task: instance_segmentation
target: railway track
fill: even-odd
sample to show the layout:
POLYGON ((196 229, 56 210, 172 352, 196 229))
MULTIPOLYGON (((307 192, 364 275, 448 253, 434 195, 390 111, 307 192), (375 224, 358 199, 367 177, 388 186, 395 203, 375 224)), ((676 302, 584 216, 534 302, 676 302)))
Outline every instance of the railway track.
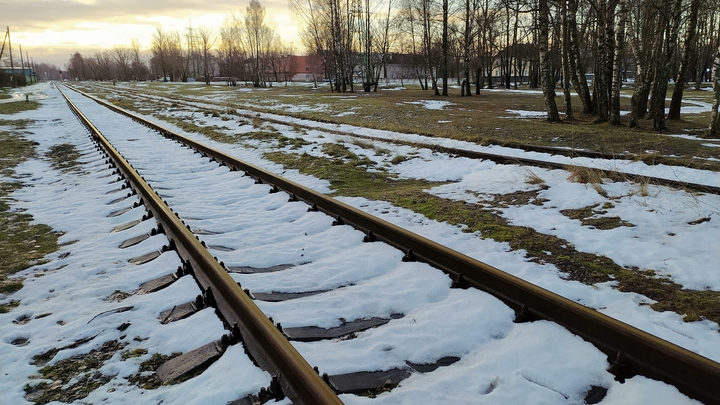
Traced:
MULTIPOLYGON (((239 190, 254 189, 255 204, 270 202, 273 211, 291 210, 294 224, 307 215, 324 216, 326 244, 335 239, 335 233, 352 233, 347 224, 363 233, 355 236, 356 245, 339 244, 337 255, 346 250, 357 260, 357 254, 366 255, 372 250, 397 249, 396 258, 400 263, 429 264, 449 274, 457 290, 470 287, 488 292, 502 300, 515 314, 515 321, 520 322, 542 319, 552 321, 592 343, 609 357, 608 366, 619 380, 637 373, 672 384, 686 394, 709 404, 720 403, 716 388, 720 380, 720 368, 718 364, 504 273, 496 269, 370 216, 353 208, 167 130, 124 112, 134 120, 159 132, 164 138, 175 140, 212 161, 206 163, 239 180, 239 190)), ((175 188, 163 185, 164 179, 182 168, 158 168, 142 167, 139 171, 159 185, 156 193, 102 136, 96 128, 77 110, 78 115, 109 154, 132 189, 140 195, 145 206, 160 223, 169 240, 167 249, 175 248, 185 263, 180 274, 193 273, 204 293, 196 302, 197 306, 215 304, 230 332, 223 344, 243 342, 259 365, 278 378, 272 385, 278 395, 278 387, 295 403, 340 403, 334 391, 354 393, 353 383, 342 379, 384 378, 394 384, 411 370, 428 370, 454 363, 459 359, 442 352, 426 364, 410 361, 395 374, 379 375, 346 373, 342 374, 331 373, 324 381, 287 340, 309 341, 358 333, 370 326, 398 323, 393 319, 405 314, 385 308, 381 317, 357 316, 342 324, 301 327, 299 319, 286 315, 290 323, 275 324, 264 315, 228 272, 235 274, 266 272, 271 275, 285 268, 310 267, 321 259, 308 251, 299 257, 278 257, 274 266, 241 264, 240 256, 252 256, 261 250, 258 239, 236 246, 228 246, 237 236, 229 228, 223 231, 224 218, 213 219, 213 209, 184 214, 193 204, 177 208, 177 213, 171 211, 161 197, 165 192, 172 201, 175 188)), ((258 299, 281 302, 305 295, 289 291, 273 291, 250 292, 258 299)), ((256 210, 242 220, 254 223, 268 219, 256 210)), ((338 287, 351 287, 360 280, 324 286, 321 291, 328 291, 338 287)), ((270 239, 270 246, 287 248, 284 241, 270 239)), ((476 313, 470 313, 466 322, 471 323, 476 313)), ((203 189, 196 181, 189 187, 203 189)), ((319 350, 300 346, 314 354, 319 350)), ((170 311, 163 319, 176 316, 170 311)), ((269 304, 270 313, 278 310, 269 304)), ((306 292, 317 294, 306 286, 306 292)), ((197 170, 190 165, 188 172, 197 170)))
MULTIPOLYGON (((571 171, 579 169, 590 169, 598 171, 604 178, 626 180, 634 182, 666 186, 696 192, 716 194, 720 194, 720 186, 698 183, 679 178, 676 172, 669 175, 677 178, 652 176, 624 171, 616 168, 609 169, 597 166, 585 166, 568 161, 555 161, 551 159, 533 158, 520 155, 511 155, 443 145, 361 134, 346 130, 326 128, 325 130, 340 135, 358 139, 424 148, 461 157, 489 160, 499 164, 518 164, 536 167, 554 169, 562 169, 571 171)), ((521 148, 528 152, 537 152, 542 154, 557 155, 573 158, 586 158, 606 160, 610 162, 632 161, 635 157, 631 155, 618 154, 611 156, 602 153, 582 150, 571 150, 527 145, 521 148)), ((149 99, 154 98, 158 100, 169 99, 174 103, 183 104, 196 109, 201 105, 205 108, 209 105, 217 106, 219 112, 238 107, 231 104, 205 100, 201 103, 183 96, 153 95, 144 94, 138 91, 112 88, 112 92, 123 95, 131 95, 137 98, 149 99)), ((258 115, 259 110, 254 110, 250 107, 244 106, 236 110, 239 116, 251 119, 260 119, 267 122, 278 124, 287 124, 286 116, 278 113, 258 115)), ((325 123, 304 123, 298 119, 293 125, 306 129, 314 129, 316 125, 325 123)))

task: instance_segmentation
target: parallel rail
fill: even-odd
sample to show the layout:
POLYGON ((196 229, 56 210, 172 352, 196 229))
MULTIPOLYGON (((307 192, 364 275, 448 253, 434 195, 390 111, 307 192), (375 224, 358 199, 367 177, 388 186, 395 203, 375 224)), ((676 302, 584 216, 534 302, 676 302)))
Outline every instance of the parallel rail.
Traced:
MULTIPOLYGON (((375 141, 429 149, 435 151, 473 159, 490 160, 499 164, 520 164, 543 168, 567 170, 571 170, 586 168, 582 166, 516 156, 508 156, 500 154, 463 149, 418 142, 414 142, 397 139, 390 139, 332 129, 326 131, 341 135, 375 141)), ((609 179, 619 178, 635 182, 659 185, 696 192, 715 194, 720 195, 720 186, 716 186, 650 176, 598 168, 591 168, 609 179)), ((547 147, 528 145, 523 145, 518 148, 528 151, 573 157, 582 157, 611 160, 605 153, 581 150, 569 150, 547 147)), ((632 155, 617 154, 610 157, 614 159, 624 159, 631 160, 636 157, 632 155)), ((280 120, 266 117, 262 120, 279 124, 287 124, 280 120)), ((308 129, 317 129, 303 124, 296 125, 308 129)), ((243 114, 248 118, 257 118, 247 114, 243 114)), ((173 96, 179 99, 185 99, 179 96, 173 96)), ((136 91, 128 90, 128 92, 137 93, 136 91)))
MULTIPOLYGON (((458 284, 471 286, 490 293, 502 300, 525 319, 545 319, 559 324, 591 343, 608 355, 611 370, 620 380, 638 373, 671 384, 687 395, 710 405, 720 405, 720 364, 518 278, 486 264, 396 226, 334 199, 176 133, 110 104, 78 91, 82 94, 109 108, 161 133, 164 137, 180 142, 227 165, 275 187, 327 214, 366 233, 369 239, 383 241, 404 251, 408 260, 418 260, 426 262, 449 274, 458 284)), ((314 386, 323 382, 310 368, 294 371, 278 363, 283 361, 304 362, 286 340, 261 313, 206 250, 198 246, 194 237, 169 210, 146 186, 137 186, 139 193, 149 192, 153 198, 147 200, 159 218, 173 224, 173 231, 167 233, 177 240, 178 246, 188 244, 187 251, 207 273, 206 281, 223 305, 219 307, 223 314, 244 325, 256 343, 279 339, 268 348, 271 370, 278 370, 285 387, 296 395, 295 403, 320 404, 339 402, 324 402, 309 395, 323 395, 328 392, 314 386), (312 384, 312 390, 303 384, 312 384)), ((125 169, 133 182, 142 180, 130 169, 125 169)), ((113 152, 121 160, 117 151, 113 152)))
POLYGON ((296 404, 315 405, 338 405, 343 403, 326 383, 297 351, 287 339, 264 314, 253 301, 230 276, 227 272, 200 243, 191 232, 113 146, 107 140, 100 132, 60 90, 72 110, 115 163, 136 192, 141 196, 146 207, 163 226, 169 241, 175 245, 180 256, 191 263, 195 276, 205 292, 210 288, 217 303, 217 308, 230 325, 237 324, 242 334, 243 341, 255 360, 264 369, 277 376, 285 394, 296 404))

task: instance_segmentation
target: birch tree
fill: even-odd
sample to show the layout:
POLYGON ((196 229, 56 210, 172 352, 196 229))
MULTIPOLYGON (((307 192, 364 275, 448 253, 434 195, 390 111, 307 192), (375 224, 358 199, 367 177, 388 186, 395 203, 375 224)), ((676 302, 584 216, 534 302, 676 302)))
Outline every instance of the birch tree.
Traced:
POLYGON ((212 74, 214 70, 212 53, 211 51, 215 41, 213 37, 212 32, 209 28, 202 26, 197 29, 199 44, 199 48, 202 65, 203 78, 206 85, 209 85, 212 74))
POLYGON ((719 45, 715 57, 713 71, 713 86, 714 98, 711 113, 710 136, 714 138, 720 136, 720 115, 718 111, 720 107, 720 47, 719 45))
POLYGON ((690 56, 694 46, 698 16, 700 5, 700 0, 692 0, 690 6, 690 13, 686 30, 686 34, 683 45, 683 52, 679 69, 676 77, 674 89, 668 115, 668 120, 679 120, 680 116, 681 106, 684 89, 687 80, 690 56))
POLYGON ((622 56, 625 50, 625 29, 627 17, 627 4, 626 0, 621 0, 616 32, 615 49, 612 83, 612 92, 610 110, 610 123, 616 125, 621 124, 620 107, 620 92, 622 85, 622 56))
POLYGON ((169 74, 169 49, 167 36, 161 27, 157 27, 152 37, 152 51, 161 73, 162 73, 163 81, 167 82, 169 74))
POLYGON ((244 67, 245 51, 242 44, 242 21, 235 15, 227 16, 220 30, 220 42, 217 53, 221 77, 222 76, 226 77, 228 85, 237 86, 237 81, 244 73, 244 67))
POLYGON ((559 115, 554 96, 554 80, 551 75, 549 63, 548 51, 549 9, 547 0, 539 0, 538 22, 539 34, 540 69, 541 83, 544 98, 547 111, 547 120, 553 122, 559 121, 559 115))

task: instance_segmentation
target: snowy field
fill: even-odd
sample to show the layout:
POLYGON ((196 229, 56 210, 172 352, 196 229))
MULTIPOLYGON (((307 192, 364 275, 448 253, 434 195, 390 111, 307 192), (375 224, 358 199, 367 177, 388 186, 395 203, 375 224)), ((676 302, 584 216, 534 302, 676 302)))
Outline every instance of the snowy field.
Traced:
MULTIPOLYGON (((203 237, 209 245, 236 246, 236 250, 216 253, 229 264, 255 266, 294 263, 293 271, 262 275, 235 275, 236 279, 252 291, 306 291, 351 286, 318 296, 284 303, 261 303, 261 308, 288 327, 302 325, 335 326, 340 316, 380 316, 400 312, 407 316, 343 342, 300 343, 295 346, 312 363, 331 373, 394 367, 406 360, 421 362, 446 355, 460 355, 462 361, 432 373, 414 375, 399 387, 374 399, 344 395, 347 404, 481 403, 486 404, 579 404, 591 384, 610 388, 602 404, 695 404, 668 385, 637 376, 620 385, 607 372, 603 354, 553 323, 512 324, 511 311, 495 299, 477 291, 450 290, 442 274, 419 264, 400 264, 397 251, 386 246, 369 252, 370 244, 355 243, 312 249, 284 235, 302 231, 331 242, 352 231, 330 226, 328 218, 317 218, 272 197, 264 190, 249 193, 245 202, 226 190, 255 190, 250 183, 209 162, 183 163, 189 150, 177 147, 161 157, 152 152, 154 134, 121 121, 113 113, 66 91, 94 119, 109 119, 102 132, 139 159, 149 181, 162 182, 181 171, 207 175, 190 186, 196 199, 181 201, 180 196, 168 195, 181 214, 196 219, 193 226, 224 232, 203 237), (242 211, 242 204, 270 203, 294 224, 273 224, 264 213, 242 211), (201 211, 198 201, 219 204, 212 212, 201 211), (425 292, 421 296, 401 293, 411 286, 425 292), (268 236, 277 227, 286 231, 282 236, 268 236), (344 266, 330 261, 342 254, 344 266), (268 244, 278 252, 268 257, 268 244), (437 337, 439 329, 450 338, 437 337), (384 263, 393 270, 384 274, 384 263)), ((0 297, 0 304, 16 298, 22 305, 7 314, 0 314, 0 398, 2 403, 25 404, 24 384, 39 385, 38 366, 29 364, 33 356, 84 338, 95 337, 83 346, 59 351, 50 364, 101 347, 105 341, 126 339, 128 349, 147 348, 147 355, 123 360, 119 351, 97 371, 112 377, 79 403, 223 404, 267 385, 270 376, 252 366, 239 347, 233 347, 203 374, 179 385, 145 391, 125 381, 151 353, 185 352, 218 338, 225 331, 210 309, 183 321, 160 326, 156 314, 170 306, 194 299, 198 289, 187 276, 159 293, 132 296, 120 302, 105 299, 116 291, 134 291, 138 284, 175 270, 180 261, 170 253, 139 267, 126 261, 168 243, 162 236, 153 237, 133 248, 116 249, 123 240, 150 229, 151 223, 139 224, 130 235, 109 230, 143 215, 140 209, 109 219, 108 214, 133 202, 107 205, 118 186, 109 175, 101 159, 55 89, 42 84, 31 87, 31 95, 43 103, 42 109, 13 115, 11 119, 34 119, 28 138, 39 143, 40 156, 55 144, 71 143, 84 154, 82 172, 56 172, 42 159, 32 159, 15 169, 29 186, 14 193, 13 209, 25 209, 38 221, 65 233, 59 242, 77 241, 48 256, 49 263, 23 271, 26 287, 9 297, 0 297), (28 340, 24 346, 12 344, 20 338, 28 340), (130 328, 117 329, 127 321, 130 328), (113 312, 131 306, 131 311, 113 312)), ((388 167, 399 177, 453 182, 428 191, 446 198, 481 203, 484 196, 537 189, 526 181, 531 172, 548 186, 538 193, 543 205, 509 206, 501 214, 515 224, 570 240, 578 250, 606 255, 623 266, 653 269, 688 288, 720 290, 720 219, 720 197, 651 186, 641 193, 638 185, 627 182, 602 184, 603 194, 591 186, 566 181, 569 173, 452 157, 429 150, 379 143, 389 156, 351 143, 347 137, 329 134, 319 125, 301 136, 312 143, 291 152, 321 155, 318 144, 343 141, 352 151, 388 167), (559 213, 564 210, 608 203, 614 206, 598 216, 617 216, 635 225, 607 230, 592 229, 559 213), (413 157, 395 166, 388 162, 399 155, 413 157), (710 220, 690 225, 702 217, 710 220)), ((615 291, 612 282, 593 286, 565 280, 555 266, 532 263, 519 251, 386 203, 358 198, 340 198, 349 204, 717 361, 720 357, 718 325, 710 321, 683 322, 681 314, 655 312, 646 305, 652 302, 640 295, 615 291)), ((184 134, 315 189, 329 193, 329 183, 282 167, 261 158, 267 147, 248 148, 218 143, 196 134, 184 134)), ((615 161, 611 164, 650 175, 665 175, 720 186, 718 173, 615 161)), ((181 109, 174 115, 222 127, 224 121, 181 109)), ((285 136, 298 137, 290 119, 287 126, 273 125, 285 136)), ((350 131, 388 137, 396 135, 347 126, 350 131)), ((608 162, 574 158, 574 163, 602 166, 608 162)), ((443 108, 422 102, 417 108, 443 108)), ((511 150, 489 147, 495 153, 511 150)), ((179 183, 165 183, 170 191, 179 183)))

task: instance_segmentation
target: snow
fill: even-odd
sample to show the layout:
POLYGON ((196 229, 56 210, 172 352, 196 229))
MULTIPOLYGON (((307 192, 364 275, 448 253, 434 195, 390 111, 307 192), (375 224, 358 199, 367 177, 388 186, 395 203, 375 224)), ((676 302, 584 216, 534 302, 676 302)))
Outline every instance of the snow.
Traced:
MULTIPOLYGON (((427 374, 414 374, 397 388, 374 399, 345 395, 340 398, 347 404, 485 403, 490 404, 578 404, 592 384, 609 388, 605 403, 696 404, 668 385, 639 376, 619 385, 608 372, 605 356, 588 343, 555 324, 543 321, 515 325, 511 309, 481 291, 449 289, 450 279, 425 264, 401 262, 402 252, 381 243, 362 243, 363 234, 345 226, 331 226, 332 218, 308 210, 303 203, 288 203, 286 194, 268 194, 268 188, 166 141, 153 132, 121 118, 70 91, 69 95, 93 119, 107 119, 100 129, 161 193, 190 226, 222 233, 200 236, 208 245, 235 249, 211 251, 229 266, 267 267, 280 264, 293 265, 285 272, 231 275, 252 291, 330 291, 301 299, 277 303, 257 302, 264 311, 287 327, 310 325, 329 327, 346 320, 403 313, 383 327, 368 330, 349 340, 293 344, 310 362, 329 374, 403 367, 406 361, 426 364, 445 356, 461 356, 461 361, 427 374), (163 155, 155 153, 162 141, 163 155)), ((204 373, 181 384, 143 391, 126 381, 151 354, 191 350, 220 337, 225 331, 211 309, 202 311, 184 320, 161 326, 157 318, 161 311, 192 299, 200 292, 189 276, 154 294, 132 295, 121 302, 103 300, 116 290, 132 292, 143 282, 173 271, 180 261, 170 252, 147 264, 134 267, 126 260, 159 248, 168 241, 159 235, 127 249, 116 248, 127 238, 150 231, 152 220, 124 232, 109 232, 116 226, 143 216, 140 208, 113 218, 106 216, 137 201, 136 196, 114 205, 103 205, 123 194, 111 193, 119 187, 74 117, 70 116, 57 91, 42 83, 32 88, 48 94, 40 110, 13 115, 12 119, 36 119, 27 136, 38 143, 39 156, 57 143, 71 143, 84 153, 82 171, 57 172, 42 159, 32 159, 15 169, 30 186, 13 193, 13 209, 26 209, 35 219, 65 233, 60 242, 75 242, 46 257, 50 262, 24 270, 25 288, 1 300, 18 299, 22 304, 8 314, 0 314, 0 389, 5 403, 25 404, 23 387, 39 369, 29 363, 33 356, 85 337, 96 337, 78 348, 60 351, 50 364, 126 335, 127 349, 146 348, 148 355, 121 361, 119 352, 99 370, 114 377, 79 403, 225 403, 256 391, 269 382, 270 376, 252 365, 239 345, 232 347, 204 373), (27 346, 17 347, 10 344, 17 337, 30 338, 27 346), (27 314, 32 320, 22 326, 11 321, 27 314), (116 327, 125 321, 132 325, 122 333, 116 327), (128 312, 104 312, 132 305, 128 312)), ((353 149, 384 165, 398 154, 414 157, 390 169, 400 177, 454 182, 428 190, 441 197, 480 203, 488 195, 538 189, 526 181, 530 173, 543 179, 548 188, 539 192, 544 204, 503 208, 501 213, 513 223, 565 238, 580 250, 606 255, 622 265, 652 268, 690 287, 719 289, 720 281, 717 262, 720 197, 649 186, 645 193, 629 182, 603 184, 607 198, 588 186, 565 181, 569 173, 453 157, 426 149, 376 143, 392 153, 383 156, 353 144, 353 149), (636 225, 604 231, 586 228, 558 211, 610 202, 615 206, 601 216, 617 216, 636 225), (712 220, 694 225, 686 223, 705 217, 712 220)), ((612 283, 590 286, 565 280, 554 266, 528 262, 522 251, 509 251, 509 247, 380 201, 344 197, 340 200, 710 358, 720 360, 718 325, 708 321, 685 323, 678 314, 653 312, 646 297, 614 290, 612 283)), ((281 167, 262 158, 264 150, 214 142, 194 133, 186 135, 318 190, 329 193, 328 183, 281 167)), ((313 142, 342 142, 348 138, 322 131, 323 123, 302 137, 313 142)), ((714 185, 718 173, 668 168, 670 172, 714 185)), ((394 134, 355 128, 357 132, 392 138, 394 134)), ((300 136, 289 127, 275 125, 287 137, 300 136)), ((223 126, 221 118, 202 117, 209 125, 223 126)), ((622 162, 622 168, 658 169, 622 162)), ((307 145, 297 152, 322 153, 307 145)), ((582 158, 582 162, 603 166, 603 162, 582 158)))
POLYGON ((451 102, 442 100, 420 100, 416 101, 406 101, 403 103, 408 104, 420 105, 426 109, 435 110, 441 110, 447 106, 454 105, 451 102))

